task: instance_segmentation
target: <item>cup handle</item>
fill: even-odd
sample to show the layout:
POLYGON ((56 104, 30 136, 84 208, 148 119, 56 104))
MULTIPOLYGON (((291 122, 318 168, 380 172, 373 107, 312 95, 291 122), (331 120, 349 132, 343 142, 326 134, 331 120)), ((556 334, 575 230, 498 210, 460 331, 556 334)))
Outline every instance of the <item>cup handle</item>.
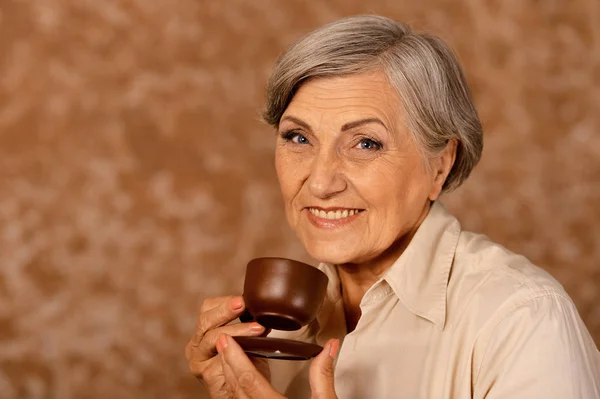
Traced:
MULTIPOLYGON (((254 317, 252 316, 248 310, 245 310, 239 317, 240 322, 244 323, 251 322, 255 321, 254 317)), ((265 337, 271 332, 271 328, 266 328, 264 332, 259 336, 261 337, 265 337)))
POLYGON ((247 309, 239 316, 239 320, 243 323, 251 322, 254 321, 254 318, 247 309))

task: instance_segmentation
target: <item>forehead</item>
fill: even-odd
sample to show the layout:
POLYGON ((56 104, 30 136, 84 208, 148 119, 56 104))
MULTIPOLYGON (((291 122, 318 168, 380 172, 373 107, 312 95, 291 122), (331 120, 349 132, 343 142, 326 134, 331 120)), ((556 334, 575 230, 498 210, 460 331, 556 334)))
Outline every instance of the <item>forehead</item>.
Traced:
POLYGON ((401 104, 396 92, 382 72, 371 72, 340 77, 332 77, 320 78, 308 81, 300 87, 285 111, 283 116, 290 115, 296 116, 316 122, 345 123, 352 119, 373 117, 381 119, 385 124, 393 125, 398 122, 401 112, 401 104))

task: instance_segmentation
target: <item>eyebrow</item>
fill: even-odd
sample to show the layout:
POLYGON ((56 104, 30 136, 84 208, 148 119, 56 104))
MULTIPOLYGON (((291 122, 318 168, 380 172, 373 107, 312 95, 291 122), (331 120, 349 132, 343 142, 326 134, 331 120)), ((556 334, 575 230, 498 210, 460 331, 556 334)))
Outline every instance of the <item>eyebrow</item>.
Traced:
POLYGON ((380 119, 376 118, 364 118, 366 119, 361 119, 356 121, 350 122, 347 123, 343 125, 341 130, 344 131, 350 130, 360 126, 372 123, 376 123, 381 125, 382 126, 387 130, 386 126, 380 119))
MULTIPOLYGON (((345 131, 353 129, 360 126, 372 123, 376 123, 382 125, 387 131, 387 127, 379 118, 366 118, 346 123, 342 126, 341 131, 345 131)), ((280 122, 288 120, 310 131, 312 130, 309 124, 296 117, 292 116, 284 116, 280 122)))
POLYGON ((293 116, 283 116, 285 117, 281 118, 280 123, 286 120, 288 120, 306 129, 307 130, 312 131, 312 130, 308 124, 300 119, 293 116))

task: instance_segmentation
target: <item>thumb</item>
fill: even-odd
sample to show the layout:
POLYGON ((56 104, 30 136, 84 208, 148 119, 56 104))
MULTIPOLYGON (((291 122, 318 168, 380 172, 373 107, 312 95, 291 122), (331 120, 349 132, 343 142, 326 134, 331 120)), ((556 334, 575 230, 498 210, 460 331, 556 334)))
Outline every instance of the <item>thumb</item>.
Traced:
POLYGON ((324 348, 321 352, 311 363, 309 370, 309 379, 311 390, 311 399, 337 399, 334 387, 334 360, 338 352, 340 343, 339 339, 332 339, 327 342, 324 348))

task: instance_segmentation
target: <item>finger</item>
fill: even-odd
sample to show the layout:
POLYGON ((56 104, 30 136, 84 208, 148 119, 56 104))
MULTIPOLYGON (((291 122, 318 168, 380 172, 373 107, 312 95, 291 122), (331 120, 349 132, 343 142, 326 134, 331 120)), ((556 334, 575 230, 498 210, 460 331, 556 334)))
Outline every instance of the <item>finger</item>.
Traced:
POLYGON ((211 306, 208 310, 201 312, 197 319, 195 331, 191 340, 192 346, 197 346, 202 340, 207 331, 223 325, 237 318, 244 309, 244 302, 242 297, 238 296, 236 297, 231 297, 207 299, 205 302, 210 301, 208 305, 203 305, 204 308, 211 306))
POLYGON ((225 362, 231 369, 239 387, 250 399, 265 399, 267 398, 280 399, 284 397, 274 390, 266 379, 256 368, 248 357, 234 339, 224 333, 219 339, 217 347, 225 362))
POLYGON ((189 360, 189 367, 192 375, 193 375, 201 381, 209 385, 208 382, 217 379, 214 377, 218 377, 218 372, 220 368, 218 359, 215 356, 209 359, 204 361, 189 360))
POLYGON ((221 334, 227 334, 231 336, 261 336, 264 332, 265 328, 256 322, 250 323, 242 323, 229 325, 210 330, 204 334, 202 341, 196 346, 191 345, 191 356, 200 360, 212 357, 217 353, 216 348, 216 344, 218 339, 221 334))
POLYGON ((227 387, 230 394, 230 397, 242 399, 249 399, 245 393, 240 387, 237 381, 237 379, 232 369, 226 362, 223 355, 219 353, 218 358, 219 358, 223 374, 225 377, 227 387))
POLYGON ((204 299, 200 307, 200 313, 202 313, 210 310, 221 305, 222 304, 232 300, 232 299, 236 298, 236 296, 228 295, 230 296, 212 297, 208 297, 204 299))
POLYGON ((309 368, 309 379, 311 390, 311 399, 337 399, 334 386, 334 361, 339 349, 339 340, 334 339, 328 341, 319 355, 313 359, 309 368))
MULTIPOLYGON (((190 368, 193 374, 209 393, 210 398, 236 398, 240 396, 235 394, 236 386, 229 383, 233 381, 230 377, 225 376, 220 354, 219 355, 202 362, 196 363, 190 362, 190 368)), ((235 383, 235 378, 233 380, 235 383)))

